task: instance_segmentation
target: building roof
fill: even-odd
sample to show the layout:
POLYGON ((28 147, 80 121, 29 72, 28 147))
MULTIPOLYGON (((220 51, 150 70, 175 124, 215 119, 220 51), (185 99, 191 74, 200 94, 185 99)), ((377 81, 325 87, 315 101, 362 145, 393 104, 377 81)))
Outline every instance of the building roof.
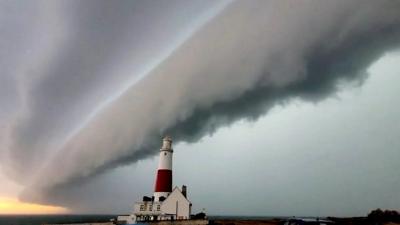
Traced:
POLYGON ((169 196, 170 196, 175 192, 176 192, 183 196, 185 200, 186 199, 191 205, 191 203, 186 196, 184 196, 181 189, 177 186, 175 186, 172 191, 169 195, 165 201, 167 200, 169 196))

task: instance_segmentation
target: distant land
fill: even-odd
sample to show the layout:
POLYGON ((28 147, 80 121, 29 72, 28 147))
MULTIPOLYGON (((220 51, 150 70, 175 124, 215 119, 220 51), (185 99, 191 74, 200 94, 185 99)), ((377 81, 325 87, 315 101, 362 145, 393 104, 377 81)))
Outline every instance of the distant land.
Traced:
MULTIPOLYGON (((385 210, 377 209, 372 211, 365 217, 348 217, 344 218, 336 217, 330 217, 318 218, 314 217, 314 219, 318 219, 332 221, 336 225, 400 225, 400 213, 394 210, 385 210)), ((281 225, 285 224, 285 221, 294 217, 244 217, 238 217, 234 216, 230 217, 217 217, 210 218, 210 225, 281 225)), ((307 223, 307 225, 316 225, 320 223, 307 223)))

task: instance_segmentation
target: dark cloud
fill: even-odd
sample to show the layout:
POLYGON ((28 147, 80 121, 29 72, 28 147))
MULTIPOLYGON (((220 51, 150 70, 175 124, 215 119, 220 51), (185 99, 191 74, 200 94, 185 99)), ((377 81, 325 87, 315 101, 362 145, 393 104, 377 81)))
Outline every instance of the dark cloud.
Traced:
POLYGON ((122 1, 117 4, 106 1, 56 1, 51 4, 42 1, 43 8, 38 3, 32 6, 17 2, 5 2, 12 10, 7 11, 9 23, 5 22, 7 36, 4 40, 4 46, 12 44, 9 50, 16 55, 4 54, 2 62, 7 65, 2 90, 8 94, 2 96, 4 106, 18 102, 17 90, 22 105, 19 109, 15 106, 10 108, 19 111, 12 123, 12 129, 8 132, 11 140, 7 163, 11 163, 14 178, 22 182, 26 181, 26 168, 37 170, 41 161, 46 159, 74 130, 79 129, 102 102, 116 95, 116 91, 121 89, 137 77, 158 57, 175 43, 183 32, 190 28, 194 11, 200 15, 213 4, 206 1, 194 1, 189 4, 178 0, 158 3, 150 1, 122 1), (22 35, 22 28, 28 26, 27 33, 33 34, 34 38, 22 35), (21 54, 27 61, 18 66, 17 62, 21 60, 21 54), (18 70, 24 70, 20 75, 18 70))
MULTIPOLYGON (((37 166, 36 176, 23 195, 24 199, 76 206, 77 202, 66 199, 73 194, 82 195, 76 187, 89 182, 94 177, 116 167, 135 162, 155 154, 158 150, 160 137, 165 134, 171 134, 177 142, 194 142, 222 127, 242 119, 255 120, 277 104, 284 104, 294 98, 317 102, 335 93, 341 84, 351 82, 361 84, 367 76, 365 69, 385 52, 397 48, 400 42, 400 3, 396 1, 305 1, 239 1, 231 3, 219 14, 196 32, 136 83, 125 90, 125 84, 145 70, 142 64, 151 63, 160 51, 173 40, 180 27, 188 27, 188 23, 181 22, 182 18, 188 18, 197 9, 205 10, 207 6, 200 3, 175 4, 148 1, 112 3, 108 1, 94 4, 90 1, 78 4, 74 2, 61 5, 69 15, 66 27, 68 35, 37 81, 29 91, 28 112, 18 119, 11 138, 16 144, 11 151, 16 165, 9 166, 14 169, 27 162, 37 166), (45 152, 48 159, 45 163, 39 163, 45 152), (116 93, 118 97, 109 101, 111 95, 116 93)), ((21 168, 19 172, 23 174, 25 169, 21 168)))

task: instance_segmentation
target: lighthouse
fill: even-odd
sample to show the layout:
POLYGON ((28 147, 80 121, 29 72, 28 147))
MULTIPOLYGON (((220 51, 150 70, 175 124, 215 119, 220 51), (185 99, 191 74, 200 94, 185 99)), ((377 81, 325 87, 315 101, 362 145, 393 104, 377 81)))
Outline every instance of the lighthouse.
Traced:
MULTIPOLYGON (((156 173, 154 192, 153 197, 144 196, 142 201, 135 202, 133 209, 133 213, 129 215, 118 216, 117 221, 124 221, 129 224, 140 222, 171 220, 177 221, 178 220, 190 220, 192 204, 188 199, 187 186, 183 185, 181 189, 176 186, 172 189, 172 159, 173 155, 172 142, 172 138, 166 135, 162 140, 162 145, 159 154, 159 162, 156 173)), ((203 225, 209 224, 205 219, 204 221, 203 225)), ((196 225, 200 224, 196 222, 196 225)))
POLYGON ((159 162, 156 177, 154 195, 154 201, 161 201, 165 200, 172 191, 172 157, 173 153, 172 144, 172 138, 166 135, 163 139, 163 143, 159 155, 159 162))

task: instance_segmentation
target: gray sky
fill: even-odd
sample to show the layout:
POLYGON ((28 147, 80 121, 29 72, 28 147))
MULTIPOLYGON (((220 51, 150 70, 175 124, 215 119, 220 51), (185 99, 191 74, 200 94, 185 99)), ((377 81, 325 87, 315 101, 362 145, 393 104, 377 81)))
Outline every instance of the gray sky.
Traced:
POLYGON ((398 194, 399 188, 397 139, 400 129, 397 116, 400 109, 396 104, 400 56, 395 52, 400 42, 400 3, 396 1, 317 1, 299 1, 122 1, 118 3, 86 1, 43 1, 37 4, 21 1, 2 1, 0 24, 5 34, 0 40, 2 73, 1 77, 0 118, 2 182, 7 183, 0 190, 0 195, 20 196, 22 200, 65 206, 73 212, 127 212, 133 202, 144 194, 151 194, 161 136, 168 133, 175 139, 175 185, 187 184, 192 202, 197 209, 206 208, 210 214, 285 215, 363 215, 373 208, 400 208, 398 194))
MULTIPOLYGON (((391 53, 376 61, 369 70, 370 76, 362 86, 347 86, 325 101, 315 104, 295 100, 285 105, 274 107, 269 114, 256 121, 239 121, 228 127, 222 128, 212 135, 205 137, 195 144, 179 144, 174 146, 174 184, 179 186, 183 184, 188 185, 188 192, 196 210, 206 209, 208 213, 216 215, 267 215, 302 216, 306 215, 319 216, 333 215, 342 216, 362 216, 376 207, 395 209, 400 209, 399 193, 400 183, 398 158, 400 157, 399 144, 400 123, 398 117, 400 109, 395 103, 399 94, 400 53, 391 53)), ((76 191, 71 191, 70 201, 87 200, 88 204, 100 204, 106 201, 107 205, 100 207, 101 212, 107 212, 111 206, 117 212, 128 212, 133 200, 152 194, 158 158, 154 157, 135 164, 117 169, 103 177, 83 186, 89 196, 76 195, 76 191), (118 187, 109 188, 110 183, 116 183, 118 187), (98 190, 93 194, 88 190, 98 190), (94 199, 98 194, 103 197, 94 199)))

